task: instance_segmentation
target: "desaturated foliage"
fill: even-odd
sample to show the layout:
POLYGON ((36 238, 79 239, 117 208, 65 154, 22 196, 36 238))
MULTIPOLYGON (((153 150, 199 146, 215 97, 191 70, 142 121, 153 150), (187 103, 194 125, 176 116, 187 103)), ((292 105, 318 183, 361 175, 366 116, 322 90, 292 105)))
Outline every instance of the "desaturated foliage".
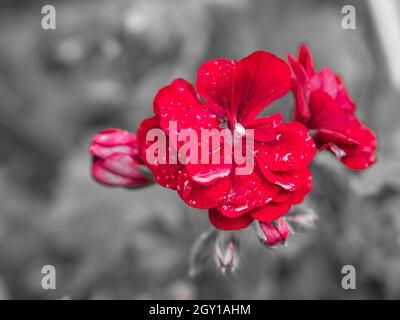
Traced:
MULTIPOLYGON (((41 30, 41 1, 4 1, 0 8, 0 298, 80 299, 213 298, 265 299, 276 298, 400 298, 400 126, 399 92, 391 84, 373 24, 364 1, 272 0, 176 0, 52 1, 57 13, 57 29, 41 30), (357 115, 377 133, 379 141, 378 161, 369 171, 360 173, 347 169, 330 154, 319 154, 311 167, 314 177, 314 187, 304 206, 314 224, 314 212, 318 215, 318 229, 289 238, 286 244, 272 251, 264 249, 252 228, 234 234, 240 239, 240 261, 232 252, 236 245, 231 239, 217 248, 219 260, 204 256, 191 260, 191 245, 210 226, 204 213, 186 206, 174 192, 154 186, 133 191, 100 186, 90 178, 90 157, 88 151, 93 133, 112 127, 136 131, 140 121, 150 116, 155 92, 176 77, 182 77, 193 83, 197 68, 205 60, 220 57, 239 59, 256 50, 296 53, 301 41, 312 47, 318 69, 325 63, 340 74, 357 104, 357 115), (41 269, 45 265, 53 265, 57 271, 57 290, 43 290, 41 269), (341 269, 344 265, 353 265, 357 272, 357 290, 343 290, 341 269), (356 8, 357 29, 342 29, 342 6, 351 3, 356 8), (199 260, 208 267, 198 266, 195 276, 190 276, 191 264, 199 260), (235 272, 214 272, 221 266, 235 272)), ((294 99, 288 95, 271 106, 269 113, 282 112, 287 119, 293 111, 294 99)))

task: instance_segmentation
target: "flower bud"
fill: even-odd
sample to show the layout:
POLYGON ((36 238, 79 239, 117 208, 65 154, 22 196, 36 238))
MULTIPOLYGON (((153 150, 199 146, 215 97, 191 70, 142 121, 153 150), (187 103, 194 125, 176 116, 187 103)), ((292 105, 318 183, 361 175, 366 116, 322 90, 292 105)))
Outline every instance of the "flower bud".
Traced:
POLYGON ((150 183, 149 179, 145 177, 138 167, 144 164, 139 155, 138 145, 135 134, 124 130, 116 129, 107 129, 95 135, 89 151, 93 157, 92 172, 93 177, 98 181, 107 185, 127 187, 140 186, 150 183))
POLYGON ((228 271, 234 272, 238 265, 238 240, 232 236, 225 239, 221 236, 216 239, 215 246, 215 259, 217 267, 224 275, 228 271))
POLYGON ((294 232, 305 232, 315 228, 316 224, 318 220, 318 216, 313 209, 309 208, 301 208, 301 209, 294 211, 285 217, 288 223, 294 232))
POLYGON ((291 232, 289 226, 284 218, 279 218, 281 219, 268 223, 259 221, 256 225, 258 235, 261 242, 265 245, 269 247, 273 247, 280 244, 284 244, 287 238, 291 232))

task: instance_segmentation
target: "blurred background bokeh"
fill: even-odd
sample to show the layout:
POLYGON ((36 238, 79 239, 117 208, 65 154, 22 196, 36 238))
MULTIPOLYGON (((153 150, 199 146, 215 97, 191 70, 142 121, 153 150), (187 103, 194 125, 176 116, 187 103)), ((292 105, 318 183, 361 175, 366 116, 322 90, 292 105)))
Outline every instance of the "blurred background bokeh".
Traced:
MULTIPOLYGON (((2 0, 0 8, 0 298, 70 299, 189 299, 206 298, 241 299, 330 298, 339 299, 400 299, 400 90, 391 76, 392 68, 381 35, 396 36, 396 29, 387 31, 367 1, 311 0, 125 0, 50 1, 2 0), (252 229, 239 232, 242 242, 239 268, 233 275, 222 276, 210 260, 208 266, 195 277, 188 277, 191 244, 209 225, 206 214, 183 205, 175 192, 155 186, 135 191, 107 188, 91 180, 88 147, 95 132, 112 126, 135 131, 140 121, 152 114, 152 99, 159 88, 167 84, 175 77, 183 77, 193 82, 198 66, 207 59, 221 57, 240 59, 255 50, 271 51, 284 58, 286 52, 295 53, 299 44, 304 41, 309 44, 314 53, 317 66, 328 65, 342 76, 358 106, 358 116, 377 132, 380 146, 377 164, 364 173, 350 172, 329 154, 320 154, 312 168, 314 175, 314 190, 305 203, 319 214, 319 227, 308 234, 291 236, 287 246, 271 252, 260 245, 252 229), (41 267, 48 264, 56 266, 58 289, 46 291, 41 288, 41 267), (41 27, 41 9, 44 4, 54 4, 57 15, 57 29, 45 31, 41 27), (353 264, 357 272, 357 289, 345 291, 341 288, 342 265, 353 264), (343 30, 341 9, 346 3, 356 7, 357 30, 343 30)), ((287 120, 293 108, 293 98, 289 95, 271 107, 270 112, 283 111, 287 120)))

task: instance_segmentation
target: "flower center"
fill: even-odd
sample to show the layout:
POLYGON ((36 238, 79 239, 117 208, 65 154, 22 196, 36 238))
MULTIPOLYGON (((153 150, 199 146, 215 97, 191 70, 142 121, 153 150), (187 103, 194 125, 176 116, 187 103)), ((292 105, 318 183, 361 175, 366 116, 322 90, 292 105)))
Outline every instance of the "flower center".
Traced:
POLYGON ((236 123, 235 126, 235 130, 239 135, 241 137, 245 135, 246 131, 246 130, 240 123, 236 123))

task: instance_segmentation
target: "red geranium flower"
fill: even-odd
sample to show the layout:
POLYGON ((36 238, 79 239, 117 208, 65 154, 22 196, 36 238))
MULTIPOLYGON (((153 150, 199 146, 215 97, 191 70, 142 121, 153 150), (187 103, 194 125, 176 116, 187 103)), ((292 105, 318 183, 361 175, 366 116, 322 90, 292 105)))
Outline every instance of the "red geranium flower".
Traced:
POLYGON ((144 164, 139 155, 138 145, 135 134, 125 130, 115 129, 106 129, 95 135, 91 146, 90 147, 90 152, 93 157, 92 174, 96 180, 104 184, 113 186, 130 187, 135 187, 150 183, 150 180, 143 176, 137 167, 144 164))
POLYGON ((328 68, 324 67, 318 72, 314 70, 312 55, 307 45, 302 45, 299 50, 298 61, 288 54, 288 60, 291 67, 293 76, 292 87, 296 102, 295 113, 295 120, 301 122, 310 130, 316 130, 314 140, 320 150, 330 149, 348 168, 359 170, 365 169, 372 165, 376 160, 375 152, 377 148, 377 140, 375 134, 358 119, 355 113, 356 106, 349 95, 345 86, 340 78, 328 68))
MULTIPOLYGON (((221 229, 238 229, 245 228, 255 219, 265 222, 274 221, 289 211, 291 206, 301 202, 306 194, 311 190, 311 173, 307 167, 315 154, 315 145, 308 131, 302 124, 295 122, 282 123, 282 114, 276 114, 269 117, 255 118, 259 113, 272 102, 286 94, 291 88, 291 76, 289 67, 283 60, 269 53, 258 51, 239 61, 223 59, 216 59, 204 63, 198 71, 196 89, 184 79, 178 79, 160 90, 154 100, 154 117, 145 120, 141 123, 138 133, 138 140, 142 157, 159 184, 167 188, 176 189, 182 199, 190 206, 202 209, 209 209, 209 217, 212 224, 221 229), (239 166, 235 161, 229 165, 222 160, 222 164, 171 163, 168 155, 165 163, 149 161, 146 152, 152 143, 145 139, 149 130, 157 128, 170 135, 170 121, 177 122, 177 132, 183 129, 195 130, 200 137, 200 129, 215 129, 221 131, 224 127, 244 135, 247 129, 254 129, 254 151, 255 165, 251 175, 237 175, 234 170, 239 166)), ((167 148, 178 148, 180 145, 167 145, 167 148)))

